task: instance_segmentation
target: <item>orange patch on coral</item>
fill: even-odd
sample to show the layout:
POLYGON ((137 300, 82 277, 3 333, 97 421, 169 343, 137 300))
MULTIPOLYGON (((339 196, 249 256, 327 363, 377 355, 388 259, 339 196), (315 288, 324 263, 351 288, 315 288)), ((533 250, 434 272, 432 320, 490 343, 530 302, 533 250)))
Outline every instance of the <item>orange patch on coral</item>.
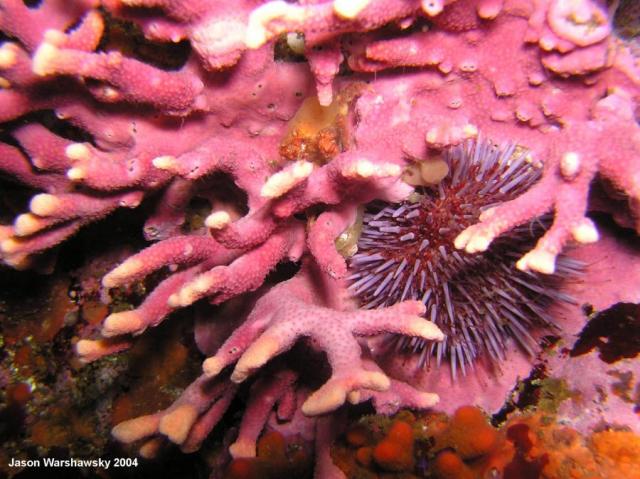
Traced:
POLYGON ((275 431, 269 431, 262 435, 257 443, 257 456, 264 458, 268 458, 274 460, 284 460, 286 454, 285 450, 286 446, 284 437, 279 433, 275 431))
POLYGON ((401 445, 407 446, 411 446, 413 442, 414 438, 412 427, 407 422, 403 421, 395 421, 392 425, 387 435, 387 439, 401 445))
POLYGON ((15 366, 19 368, 27 367, 31 364, 33 356, 32 353, 32 349, 27 343, 19 348, 15 352, 14 359, 13 361, 15 366))
POLYGON ((390 440, 383 440, 373 449, 373 457, 376 463, 385 470, 396 471, 401 471, 406 469, 412 465, 412 458, 407 456, 406 452, 401 445, 390 440))
POLYGON ((47 420, 41 420, 36 422, 31 429, 31 438, 34 443, 45 447, 49 447, 68 442, 69 438, 69 433, 63 428, 59 426, 54 428, 47 420))
POLYGON ((280 156, 288 161, 305 160, 324 165, 348 146, 348 131, 346 119, 349 111, 349 105, 362 89, 362 85, 354 85, 338 93, 334 101, 328 106, 321 106, 316 96, 308 98, 304 101, 293 118, 289 123, 288 129, 280 145, 280 156))
POLYGON ((50 342, 64 326, 67 316, 77 311, 78 307, 68 296, 69 279, 63 276, 55 276, 48 280, 46 286, 38 289, 37 296, 29 301, 17 301, 8 305, 7 309, 0 314, 0 320, 3 324, 3 336, 6 347, 10 347, 22 342, 25 338, 32 337, 38 345, 50 342))
POLYGON ((513 446, 505 440, 504 436, 490 425, 482 411, 474 406, 463 406, 456 411, 448 421, 444 420, 436 421, 436 427, 431 427, 434 438, 434 450, 439 451, 434 464, 434 472, 436 477, 442 479, 468 479, 490 477, 495 473, 499 473, 512 458, 514 453, 513 446))
POLYGON ((405 412, 399 413, 389 426, 389 418, 373 416, 350 427, 345 437, 346 441, 339 441, 332 450, 333 462, 343 470, 348 478, 414 477, 415 459, 422 460, 429 466, 425 476, 437 479, 483 479, 497 477, 504 479, 640 479, 640 436, 628 431, 603 430, 586 436, 569 427, 559 424, 556 418, 542 413, 512 417, 499 429, 492 427, 483 413, 477 407, 467 406, 457 410, 451 418, 441 413, 427 413, 415 420, 405 412), (409 450, 411 459, 407 460, 409 450))

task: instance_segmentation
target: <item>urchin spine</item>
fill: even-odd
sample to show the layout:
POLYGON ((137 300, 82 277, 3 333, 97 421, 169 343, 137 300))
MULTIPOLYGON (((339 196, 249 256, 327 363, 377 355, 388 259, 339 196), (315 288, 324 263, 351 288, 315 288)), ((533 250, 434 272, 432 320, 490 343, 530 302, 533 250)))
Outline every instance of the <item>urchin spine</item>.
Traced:
POLYGON ((419 354, 419 365, 429 365, 434 357, 438 366, 448 357, 452 377, 456 377, 459 369, 464 375, 484 351, 495 365, 505 359, 506 343, 511 336, 529 354, 534 355, 537 342, 529 332, 533 327, 553 327, 553 320, 545 311, 552 301, 573 301, 570 297, 558 291, 556 286, 560 278, 577 274, 580 268, 578 263, 562 256, 555 275, 545 276, 535 273, 517 271, 515 261, 533 245, 548 223, 547 217, 520 226, 494 241, 485 253, 473 255, 454 248, 454 239, 465 228, 477 222, 481 214, 494 206, 519 196, 540 178, 540 168, 532 164, 527 150, 514 144, 500 147, 480 137, 445 150, 442 157, 449 169, 447 176, 435 186, 418 188, 413 198, 398 204, 373 203, 366 211, 357 254, 350 258, 350 292, 360 299, 362 308, 369 309, 388 306, 407 299, 421 300, 426 306, 426 317, 438 325, 446 334, 445 341, 435 344, 404 337, 394 339, 398 349, 419 354))

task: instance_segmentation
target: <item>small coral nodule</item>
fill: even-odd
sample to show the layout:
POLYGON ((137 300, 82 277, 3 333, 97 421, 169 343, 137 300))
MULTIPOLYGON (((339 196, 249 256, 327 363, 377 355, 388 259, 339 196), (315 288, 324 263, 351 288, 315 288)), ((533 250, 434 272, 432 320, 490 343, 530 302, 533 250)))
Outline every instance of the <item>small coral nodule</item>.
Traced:
POLYGON ((384 307, 409 299, 421 300, 426 306, 426 316, 446 334, 445 340, 436 344, 410 338, 392 337, 397 349, 418 354, 420 366, 429 366, 434 358, 438 367, 447 357, 454 380, 460 370, 464 374, 483 353, 496 366, 504 359, 507 340, 513 337, 527 354, 535 354, 536 341, 529 331, 535 327, 554 327, 554 322, 545 310, 554 300, 572 302, 572 298, 560 292, 557 287, 560 279, 580 273, 581 264, 566 257, 559 258, 555 274, 551 275, 520 271, 515 268, 516 259, 530 249, 549 224, 549 219, 544 217, 515 228, 492 243, 479 254, 471 254, 455 248, 455 239, 463 230, 491 212, 492 207, 519 196, 537 181, 541 174, 540 168, 530 162, 529 151, 515 144, 500 147, 485 139, 477 138, 445 150, 442 159, 447 164, 448 172, 436 185, 418 187, 413 198, 398 204, 373 203, 367 208, 357 254, 350 258, 350 290, 364 309, 384 307))

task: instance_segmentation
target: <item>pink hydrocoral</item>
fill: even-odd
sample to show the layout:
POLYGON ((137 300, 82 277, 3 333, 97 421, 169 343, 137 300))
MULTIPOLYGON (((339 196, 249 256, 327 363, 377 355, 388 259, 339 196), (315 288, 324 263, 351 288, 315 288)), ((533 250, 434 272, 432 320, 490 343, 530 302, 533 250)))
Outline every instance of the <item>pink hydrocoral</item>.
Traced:
MULTIPOLYGON (((353 304, 339 297, 344 294, 338 283, 331 279, 323 279, 311 265, 304 265, 302 271, 291 280, 278 286, 258 301, 247 321, 237 329, 220 348, 217 354, 207 359, 203 366, 206 375, 215 376, 228 365, 236 363, 230 379, 235 382, 242 382, 273 357, 289 350, 300 337, 308 337, 314 346, 325 352, 332 370, 332 377, 302 405, 302 411, 308 415, 321 414, 335 409, 346 401, 359 402, 361 390, 385 391, 390 388, 391 382, 382 371, 365 366, 361 359, 361 348, 356 339, 357 336, 371 336, 386 332, 425 338, 429 340, 442 340, 442 335, 435 326, 419 317, 424 311, 424 306, 418 302, 408 301, 389 308, 372 311, 353 310, 353 304)), ((436 397, 426 394, 420 402, 423 407, 435 403, 436 397)))
MULTIPOLYGON (((286 422, 305 420, 295 415, 297 408, 306 416, 315 416, 337 409, 347 401, 357 403, 371 399, 380 413, 394 413, 401 407, 427 408, 437 403, 437 396, 419 391, 406 384, 391 379, 370 360, 363 358, 363 348, 356 338, 387 332, 412 336, 430 340, 442 340, 442 334, 435 325, 418 316, 425 308, 417 301, 407 301, 388 308, 372 311, 356 310, 351 300, 344 298, 344 290, 339 282, 319 274, 312 262, 307 261, 295 277, 274 287, 257 301, 254 308, 242 323, 203 365, 204 374, 190 386, 174 404, 165 411, 120 423, 114 430, 114 435, 121 441, 130 442, 160 434, 188 451, 194 450, 222 417, 239 384, 258 371, 260 375, 252 388, 252 395, 241 424, 238 438, 229 450, 234 457, 254 457, 257 438, 266 424, 272 410, 277 407, 278 418, 286 422), (299 376, 309 374, 304 365, 298 373, 275 363, 264 369, 268 360, 287 351, 302 337, 308 338, 310 350, 325 351, 332 374, 319 389, 311 393, 297 394, 296 389, 302 391, 299 376), (234 364, 230 377, 224 370, 234 364)), ((81 356, 86 350, 92 354, 99 347, 93 341, 83 340, 77 346, 81 356)), ((151 454, 154 439, 142 446, 141 454, 151 454)), ((313 364, 312 358, 306 357, 307 365, 313 364)), ((108 319, 103 328, 110 328, 108 319)))
MULTIPOLYGON (((188 63, 183 72, 166 72, 114 53, 90 53, 79 49, 72 42, 79 32, 93 32, 99 41, 103 26, 101 16, 90 10, 79 27, 66 34, 59 30, 48 30, 34 55, 24 48, 34 48, 25 24, 15 34, 22 43, 3 43, 3 72, 13 88, 0 91, 4 106, 0 118, 10 120, 37 109, 54 107, 56 116, 82 129, 93 137, 91 142, 75 142, 59 137, 37 123, 17 128, 14 134, 29 157, 16 147, 3 143, 0 168, 28 185, 45 190, 49 195, 35 197, 29 214, 20 216, 13 227, 3 232, 1 249, 5 261, 16 266, 27 266, 31 256, 54 246, 89 222, 101 218, 120 206, 136 207, 145 193, 165 188, 166 201, 161 204, 155 216, 150 218, 146 230, 149 239, 161 239, 177 233, 184 218, 184 208, 194 193, 193 188, 168 172, 171 157, 202 163, 208 154, 204 144, 219 145, 215 138, 224 135, 228 146, 227 128, 234 125, 237 141, 230 153, 235 162, 207 159, 201 170, 201 176, 218 171, 228 173, 250 193, 250 208, 261 206, 259 190, 265 176, 275 171, 268 163, 268 151, 276 145, 285 120, 294 115, 296 99, 308 90, 308 80, 299 66, 288 64, 273 64, 268 48, 245 55, 231 76, 225 73, 209 75, 206 97, 200 97, 209 113, 206 117, 172 118, 166 114, 186 114, 193 109, 190 86, 201 81, 188 63), (60 74, 100 80, 90 91, 100 100, 150 103, 166 115, 161 120, 125 107, 100 110, 86 94, 72 95, 67 91, 71 86, 60 74), (162 141, 168 131, 180 131, 181 141, 173 144, 162 141), (239 167, 234 158, 251 157, 239 167), (262 133, 253 143, 244 140, 262 133), (149 79, 150 68, 157 80, 149 79), (173 205, 169 212, 164 206, 168 203, 173 205), (149 89, 149 80, 156 85, 149 89), (80 184, 82 193, 75 192, 80 184), (153 93, 159 87, 161 95, 153 93)), ((3 7, 0 24, 12 26, 19 20, 24 23, 39 17, 39 9, 14 14, 12 1, 3 7)), ((55 3, 46 9, 61 8, 55 3)), ((89 49, 96 49, 97 39, 89 49)), ((69 20, 61 28, 68 29, 69 20)))
MULTIPOLYGON (((631 216, 639 214, 640 129, 636 120, 640 78, 637 60, 625 44, 611 35, 611 19, 603 0, 335 0, 214 2, 169 0, 104 0, 65 2, 46 0, 34 9, 17 0, 0 0, 0 28, 12 39, 0 45, 0 118, 13 138, 0 144, 0 170, 11 178, 42 191, 13 225, 0 226, 0 255, 5 263, 23 268, 86 225, 121 207, 134 207, 157 191, 162 195, 145 226, 145 237, 158 242, 134 256, 103 278, 106 289, 137 281, 169 265, 169 273, 136 310, 112 313, 102 325, 102 338, 81 341, 77 348, 86 361, 126 348, 133 336, 159 323, 172 311, 205 297, 216 304, 257 290, 260 297, 230 336, 217 338, 218 352, 205 362, 205 371, 170 409, 123 424, 114 433, 124 442, 160 434, 190 450, 196 449, 228 407, 240 382, 256 376, 236 450, 248 456, 272 409, 302 429, 308 427, 304 414, 324 413, 346 402, 370 401, 383 413, 405 406, 423 408, 432 405, 436 398, 390 376, 358 337, 383 332, 441 338, 432 325, 416 317, 423 310, 414 300, 375 312, 358 312, 344 295, 345 262, 334 241, 357 221, 359 207, 373 200, 402 201, 413 191, 401 178, 406 167, 480 132, 498 143, 511 142, 531 150, 530 161, 544 164, 543 180, 523 196, 486 212, 479 223, 462 233, 457 244, 471 252, 483 250, 498 235, 553 208, 555 224, 519 264, 522 269, 552 270, 555 258, 567 241, 592 242, 599 236, 586 214, 589 186, 598 174, 629 198, 631 216), (278 156, 278 145, 303 98, 317 92, 321 104, 329 103, 337 91, 355 86, 361 88, 350 112, 346 112, 348 137, 336 157, 321 165, 304 160, 284 164, 278 156), (103 11, 130 19, 141 26, 147 38, 175 41, 188 39, 194 49, 183 67, 170 72, 114 51, 99 51, 105 25, 103 11), (326 353, 332 374, 315 374, 325 385, 302 383, 287 350, 302 339, 303 349, 317 361, 317 350, 326 353), (281 33, 303 33, 308 64, 274 61, 274 45, 281 33), (267 291, 259 289, 278 262, 300 260, 305 264, 296 277, 267 291), (187 204, 201 194, 213 205, 203 228, 184 228, 187 204), (51 108, 58 119, 84 132, 81 138, 68 139, 27 113, 51 108), (218 187, 219 175, 246 194, 246 211, 218 187), (278 354, 284 364, 264 364, 278 354), (340 76, 348 65, 354 74, 340 76)), ((335 474, 327 448, 335 418, 325 417, 316 422, 318 473, 335 474)), ((496 381, 490 395, 500 399, 513 383, 496 381)), ((150 456, 159 444, 154 438, 142 450, 150 456)))
POLYGON ((210 70, 217 70, 232 66, 237 63, 245 49, 246 24, 250 12, 262 2, 258 0, 249 0, 237 1, 232 3, 185 0, 104 0, 105 6, 112 12, 120 16, 134 20, 141 26, 147 38, 163 41, 177 42, 188 38, 196 51, 204 67, 210 70), (149 15, 147 11, 138 8, 159 8, 164 14, 149 15))
POLYGON ((598 240, 598 234, 592 221, 585 216, 589 187, 597 172, 634 200, 640 199, 640 157, 636 155, 640 148, 640 133, 634 117, 633 106, 625 93, 612 93, 594 106, 591 120, 569 126, 564 133, 567 137, 558 139, 549 145, 546 157, 544 178, 537 185, 517 199, 486 211, 481 216, 481 222, 462 232, 456 240, 456 247, 465 248, 467 252, 484 251, 496 236, 516 226, 553 208, 555 212, 555 222, 538 242, 535 248, 517 262, 517 268, 524 270, 532 269, 545 273, 552 273, 555 268, 555 259, 570 237, 581 243, 590 243, 598 240))

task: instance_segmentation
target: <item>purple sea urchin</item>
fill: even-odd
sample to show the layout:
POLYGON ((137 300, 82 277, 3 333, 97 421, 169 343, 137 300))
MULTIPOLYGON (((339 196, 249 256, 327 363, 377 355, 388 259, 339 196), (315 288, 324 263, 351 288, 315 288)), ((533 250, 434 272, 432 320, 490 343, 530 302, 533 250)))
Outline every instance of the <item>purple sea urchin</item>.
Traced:
POLYGON ((553 321, 544 310, 554 300, 571 302, 572 298, 558 291, 559 278, 578 273, 581 265, 566 258, 559 259, 555 275, 544 275, 516 270, 515 262, 522 254, 530 249, 549 223, 548 219, 542 218, 521 226, 496 240, 484 254, 472 255, 455 249, 454 240, 461 231, 478 221, 479 215, 488 208, 521 195, 541 176, 540 168, 531 164, 526 150, 513 144, 500 148, 486 140, 478 139, 447 149, 442 156, 449 171, 437 185, 417 188, 415 195, 407 201, 396 204, 375 203, 367 207, 357 253, 350 260, 350 291, 359 298, 364 309, 388 306, 406 299, 420 299, 427 307, 426 317, 437 324, 446 334, 446 340, 436 344, 403 337, 393 338, 399 349, 412 351, 420 355, 419 365, 429 365, 434 357, 438 367, 444 357, 449 359, 452 376, 456 377, 459 368, 464 374, 484 352, 494 365, 504 358, 506 340, 512 336, 529 355, 534 353, 536 342, 528 330, 534 327, 553 327, 553 321))

